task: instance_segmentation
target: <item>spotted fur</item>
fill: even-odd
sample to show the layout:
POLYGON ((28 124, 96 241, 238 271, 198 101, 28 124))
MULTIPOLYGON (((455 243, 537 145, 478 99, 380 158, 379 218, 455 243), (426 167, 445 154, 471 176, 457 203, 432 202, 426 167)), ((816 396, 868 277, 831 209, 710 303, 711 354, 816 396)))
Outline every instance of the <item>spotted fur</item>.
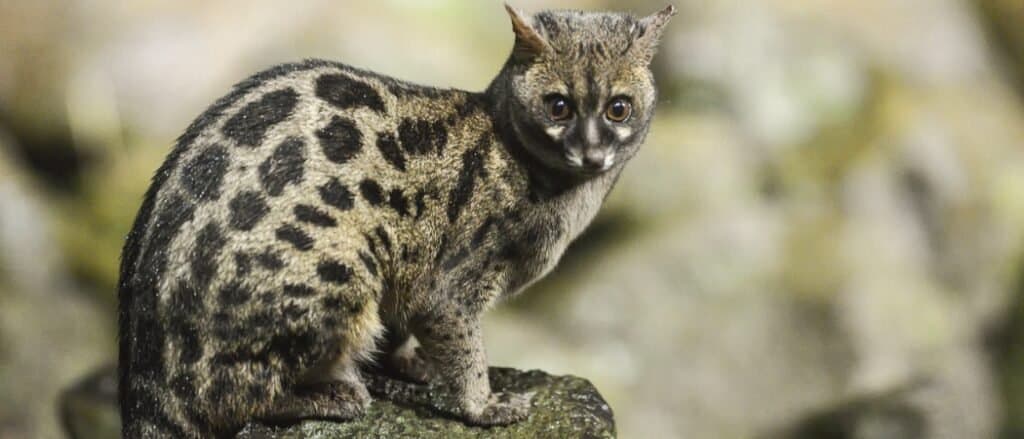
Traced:
POLYGON ((491 394, 478 319, 493 302, 516 293, 547 273, 588 223, 645 136, 654 106, 654 86, 648 66, 662 28, 674 9, 644 18, 612 13, 544 12, 529 17, 509 8, 517 41, 508 62, 486 91, 478 93, 418 86, 336 63, 316 60, 279 66, 248 78, 197 118, 183 134, 153 179, 123 251, 119 289, 121 403, 125 437, 226 437, 250 421, 293 421, 307 418, 350 419, 361 414, 370 399, 357 367, 379 348, 398 371, 433 388, 424 403, 478 425, 508 424, 526 416, 529 397, 491 394), (574 100, 576 121, 555 122, 545 112, 544 99, 555 91, 574 100), (611 97, 629 96, 634 116, 623 124, 595 121, 611 97), (611 165, 597 172, 576 166, 574 156, 600 150, 611 165))

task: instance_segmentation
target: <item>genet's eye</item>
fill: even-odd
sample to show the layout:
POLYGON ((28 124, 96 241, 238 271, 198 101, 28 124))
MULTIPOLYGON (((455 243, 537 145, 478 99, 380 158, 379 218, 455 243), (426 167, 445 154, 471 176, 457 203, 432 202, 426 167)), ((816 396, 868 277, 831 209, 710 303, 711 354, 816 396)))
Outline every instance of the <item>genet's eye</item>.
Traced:
POLYGON ((605 112, 605 115, 607 119, 613 122, 625 122, 630 116, 632 111, 632 107, 630 102, 627 98, 615 98, 609 102, 605 112))
POLYGON ((561 95, 552 95, 546 98, 547 111, 550 118, 555 121, 559 121, 569 119, 572 115, 571 107, 567 98, 561 95))

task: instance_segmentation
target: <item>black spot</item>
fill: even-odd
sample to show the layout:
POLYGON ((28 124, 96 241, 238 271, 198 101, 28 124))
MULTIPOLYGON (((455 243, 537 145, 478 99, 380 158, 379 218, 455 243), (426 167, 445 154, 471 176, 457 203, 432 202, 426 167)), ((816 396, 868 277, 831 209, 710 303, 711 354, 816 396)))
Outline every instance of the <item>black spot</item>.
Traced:
POLYGON ((257 225, 269 211, 269 207, 263 197, 258 192, 252 191, 242 191, 235 196, 229 203, 229 208, 231 212, 229 223, 232 228, 244 231, 249 231, 257 225))
POLYGON ((296 321, 300 319, 306 315, 308 311, 308 308, 299 306, 294 303, 289 303, 284 306, 283 312, 284 316, 289 320, 296 321))
POLYGON ((300 284, 288 284, 283 287, 283 291, 286 296, 299 298, 304 297, 309 297, 315 295, 316 291, 308 285, 300 284))
POLYGON ((174 395, 183 400, 190 401, 194 399, 196 394, 195 381, 194 374, 187 372, 176 374, 172 379, 169 384, 174 395))
POLYGON ((221 375, 217 375, 211 381, 206 390, 206 398, 211 407, 215 407, 232 397, 235 392, 231 382, 226 376, 221 375))
POLYGON ((345 308, 345 302, 342 298, 335 296, 328 296, 321 299, 321 303, 324 309, 332 313, 335 313, 345 308))
POLYGON ((258 298, 261 304, 268 305, 274 304, 277 300, 275 295, 269 292, 264 292, 260 294, 258 298))
POLYGON ((329 351, 336 342, 324 340, 320 333, 304 332, 277 335, 272 338, 269 344, 268 353, 278 357, 291 369, 303 369, 304 359, 309 357, 309 353, 319 346, 329 351))
POLYGON ((207 148, 200 153, 190 162, 184 166, 181 176, 181 183, 197 200, 202 201, 217 200, 220 195, 220 189, 230 161, 228 151, 223 146, 214 145, 207 148))
POLYGON ((419 250, 414 249, 410 249, 403 245, 401 256, 403 261, 408 262, 416 261, 419 257, 419 250))
POLYGON ((269 250, 268 250, 256 255, 256 260, 263 268, 273 271, 278 271, 284 267, 284 261, 276 254, 269 250))
POLYGON ((370 254, 375 255, 379 255, 378 248, 377 250, 376 244, 372 238, 368 235, 364 234, 364 238, 366 241, 370 251, 370 254))
POLYGON ((389 92, 393 94, 397 97, 419 97, 436 98, 440 96, 443 91, 437 88, 414 85, 409 84, 396 81, 390 78, 382 81, 385 82, 389 92))
POLYGON ((478 94, 467 95, 465 100, 456 108, 456 114, 459 119, 464 119, 476 112, 483 110, 487 105, 487 103, 482 95, 478 94))
POLYGON ((278 320, 279 313, 274 312, 264 307, 263 309, 250 315, 245 321, 244 326, 248 328, 263 328, 272 327, 278 320))
POLYGON ((392 247, 392 243, 389 235, 385 229, 381 226, 377 226, 375 229, 375 233, 381 243, 387 251, 390 251, 392 247))
POLYGON ((222 130, 225 135, 235 141, 240 145, 254 147, 261 144, 266 133, 272 127, 288 118, 294 109, 298 101, 298 95, 291 87, 266 94, 262 98, 248 104, 226 122, 222 130))
POLYGON ((497 255, 501 259, 513 261, 521 259, 526 254, 526 249, 519 243, 513 240, 509 240, 499 248, 497 255))
POLYGON ((194 288, 190 282, 179 282, 176 288, 172 291, 170 299, 170 306, 175 314, 186 315, 195 315, 199 313, 203 310, 204 306, 200 293, 194 288))
POLYGON ((442 264, 442 268, 446 271, 450 271, 456 267, 460 264, 469 256, 469 252, 467 248, 462 248, 455 254, 450 257, 442 264))
POLYGON ((233 282, 221 288, 218 295, 218 301, 223 306, 233 306, 240 305, 248 301, 252 295, 252 291, 247 287, 237 282, 233 282))
POLYGON ((431 134, 431 141, 439 155, 442 153, 448 141, 448 132, 444 125, 441 121, 437 121, 432 125, 431 134))
POLYGON ((496 220, 494 216, 488 216, 484 222, 480 225, 474 233, 472 238, 471 245, 474 247, 479 247, 483 242, 488 232, 495 222, 496 220))
POLYGON ((447 252, 449 243, 449 239, 447 233, 442 235, 438 248, 437 252, 434 259, 435 264, 440 263, 443 257, 447 252))
POLYGON ((303 181, 305 156, 305 144, 300 138, 288 138, 276 147, 271 156, 261 163, 258 169, 262 185, 269 195, 274 196, 281 195, 285 187, 290 184, 296 184, 303 181))
POLYGON ((370 255, 364 252, 360 251, 359 256, 364 265, 371 275, 376 276, 378 272, 376 264, 373 259, 370 255))
POLYGON ((295 206, 293 211, 298 221, 307 223, 322 227, 333 227, 337 225, 336 220, 327 213, 313 206, 301 204, 295 206))
POLYGON ((379 206, 383 200, 383 190, 379 184, 375 180, 369 179, 364 179, 359 186, 360 192, 364 199, 372 206, 379 206))
POLYGON ((249 401, 263 401, 267 396, 267 390, 264 383, 250 383, 246 385, 246 389, 245 393, 249 401))
POLYGON ((397 169, 404 172, 406 168, 405 156, 400 149, 394 135, 387 132, 378 133, 377 146, 383 158, 393 165, 397 169))
POLYGON ((216 273, 218 267, 216 259, 227 242, 219 226, 216 222, 211 222, 201 229, 196 237, 190 263, 193 278, 196 284, 197 289, 204 291, 208 288, 213 277, 216 273))
POLYGON ((333 178, 326 183, 318 188, 322 201, 327 204, 343 211, 350 210, 353 206, 354 202, 352 194, 347 187, 342 184, 337 178, 333 178))
POLYGON ((202 344, 197 327, 191 323, 179 324, 176 332, 180 345, 179 356, 178 360, 181 364, 188 365, 196 363, 202 357, 202 344))
POLYGON ((353 121, 339 116, 334 116, 329 124, 316 133, 326 158, 334 163, 343 164, 354 158, 361 151, 362 145, 362 134, 358 129, 353 121))
POLYGON ((353 272, 351 268, 344 264, 331 260, 320 261, 317 267, 317 272, 321 279, 326 282, 336 284, 345 284, 351 279, 353 272))
POLYGON ((398 214, 402 216, 406 216, 409 214, 408 205, 408 199, 404 195, 400 189, 393 189, 389 194, 389 204, 398 214))
POLYGON ((481 138, 480 144, 475 148, 467 150, 463 153, 462 160, 462 167, 460 171, 456 185, 452 190, 449 196, 447 211, 448 218, 450 222, 455 222, 461 212, 472 196, 476 178, 484 173, 484 167, 485 156, 482 150, 486 142, 486 138, 481 138))
POLYGON ((423 155, 432 152, 441 153, 448 140, 448 135, 447 130, 441 121, 432 123, 425 120, 416 120, 407 118, 402 120, 399 124, 398 129, 398 137, 402 147, 408 154, 414 154, 423 155))
POLYGON ((421 219, 426 209, 426 205, 425 203, 426 193, 422 190, 417 193, 415 198, 416 212, 415 219, 417 220, 421 219))
POLYGON ((363 82, 355 80, 341 74, 326 74, 317 79, 315 89, 316 96, 341 109, 349 109, 363 106, 380 113, 386 112, 381 96, 370 86, 363 82))
POLYGON ((287 242, 291 244, 297 249, 301 251, 307 251, 313 249, 314 240, 306 233, 294 225, 286 224, 281 226, 276 230, 275 235, 279 240, 287 242))
POLYGON ((324 308, 332 313, 343 312, 347 312, 351 314, 356 314, 362 310, 362 304, 356 303, 349 303, 341 297, 335 296, 328 296, 321 299, 321 303, 324 308))
POLYGON ((251 255, 243 252, 237 252, 234 256, 236 270, 235 271, 235 275, 240 278, 248 276, 252 272, 251 255))

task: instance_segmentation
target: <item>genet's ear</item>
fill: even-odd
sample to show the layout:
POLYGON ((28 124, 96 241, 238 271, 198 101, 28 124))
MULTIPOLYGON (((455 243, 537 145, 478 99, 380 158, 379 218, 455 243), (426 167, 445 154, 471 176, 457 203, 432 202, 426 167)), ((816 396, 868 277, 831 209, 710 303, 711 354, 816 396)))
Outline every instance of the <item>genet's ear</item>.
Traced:
POLYGON ((639 55, 644 62, 649 64, 653 58, 655 54, 663 32, 665 27, 670 20, 677 12, 676 6, 670 5, 658 12, 640 19, 636 27, 633 32, 634 44, 634 48, 639 51, 639 55))
POLYGON ((504 5, 511 19, 513 30, 516 36, 513 51, 513 55, 517 60, 524 61, 528 61, 540 55, 551 48, 546 40, 529 24, 520 11, 506 4, 504 5))

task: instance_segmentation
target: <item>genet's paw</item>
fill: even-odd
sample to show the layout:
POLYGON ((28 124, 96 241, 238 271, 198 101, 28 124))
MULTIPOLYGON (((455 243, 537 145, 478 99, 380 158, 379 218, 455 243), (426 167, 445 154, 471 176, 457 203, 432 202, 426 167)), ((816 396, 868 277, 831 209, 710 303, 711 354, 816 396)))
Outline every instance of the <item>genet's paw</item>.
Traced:
POLYGON ((496 426, 512 424, 524 420, 529 414, 533 392, 524 394, 500 392, 492 394, 487 404, 479 414, 471 415, 468 420, 471 424, 482 426, 496 426))

